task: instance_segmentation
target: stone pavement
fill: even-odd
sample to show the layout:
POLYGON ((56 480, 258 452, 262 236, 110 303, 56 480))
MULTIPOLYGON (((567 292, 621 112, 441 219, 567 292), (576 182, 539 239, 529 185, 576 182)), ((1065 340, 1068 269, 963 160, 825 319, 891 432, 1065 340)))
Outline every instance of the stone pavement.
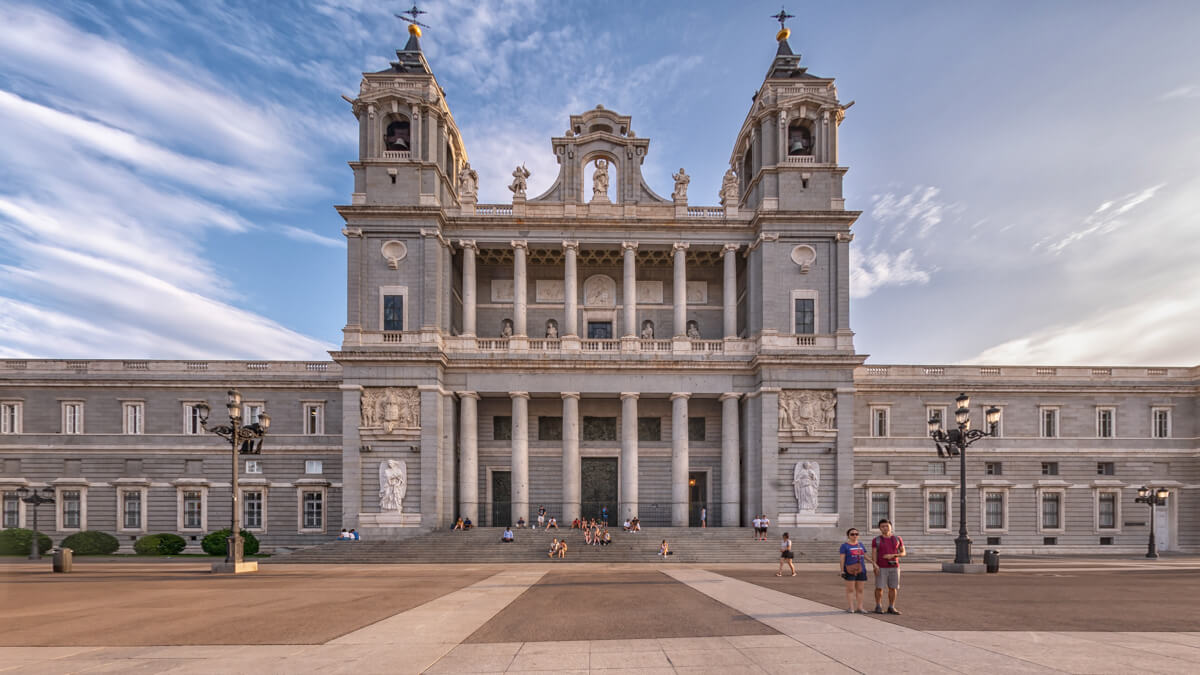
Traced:
MULTIPOLYGON (((527 594, 561 592, 562 602, 605 592, 565 582, 568 568, 529 564, 502 567, 490 576, 319 644, 84 647, 0 647, 0 671, 44 674, 85 672, 258 673, 351 672, 355 673, 590 672, 620 673, 857 672, 869 673, 1014 672, 1111 673, 1149 670, 1160 673, 1194 673, 1200 658, 1200 632, 923 631, 870 616, 846 615, 843 610, 694 565, 594 566, 598 580, 628 570, 644 577, 658 571, 667 581, 643 584, 648 624, 634 627, 648 638, 559 641, 480 641, 508 636, 517 624, 496 620, 507 608, 519 606, 527 594), (653 637, 655 623, 672 621, 671 607, 656 605, 665 596, 685 599, 691 591, 719 604, 724 622, 740 616, 763 625, 760 634, 653 637)), ((545 635, 555 635, 553 623, 533 614, 526 621, 545 621, 545 635)), ((14 624, 0 606, 0 630, 14 624)), ((688 612, 706 612, 702 604, 690 600, 688 612)), ((584 573, 583 566, 573 566, 568 574, 584 573)), ((594 614, 602 624, 606 614, 594 614)))

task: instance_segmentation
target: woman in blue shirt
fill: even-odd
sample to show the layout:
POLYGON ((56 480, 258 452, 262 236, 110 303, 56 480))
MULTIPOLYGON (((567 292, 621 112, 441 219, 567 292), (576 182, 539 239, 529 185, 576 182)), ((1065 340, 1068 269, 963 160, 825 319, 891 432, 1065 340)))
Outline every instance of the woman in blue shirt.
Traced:
POLYGON ((840 546, 841 575, 845 582, 845 589, 848 606, 847 613, 867 614, 863 604, 864 584, 867 579, 865 564, 866 551, 863 545, 859 542, 859 533, 857 528, 850 528, 847 532, 847 541, 840 546))

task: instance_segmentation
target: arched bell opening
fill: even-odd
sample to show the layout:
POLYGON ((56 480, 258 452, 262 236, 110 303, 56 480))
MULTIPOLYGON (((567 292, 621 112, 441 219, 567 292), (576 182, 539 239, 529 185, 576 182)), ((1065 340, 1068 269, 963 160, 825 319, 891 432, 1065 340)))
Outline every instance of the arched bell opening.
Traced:
POLYGON ((788 136, 787 155, 792 156, 810 156, 814 154, 814 138, 810 121, 799 119, 791 122, 788 128, 788 136))
POLYGON ((401 114, 393 114, 388 117, 384 132, 384 150, 390 152, 411 152, 411 123, 408 117, 401 114))

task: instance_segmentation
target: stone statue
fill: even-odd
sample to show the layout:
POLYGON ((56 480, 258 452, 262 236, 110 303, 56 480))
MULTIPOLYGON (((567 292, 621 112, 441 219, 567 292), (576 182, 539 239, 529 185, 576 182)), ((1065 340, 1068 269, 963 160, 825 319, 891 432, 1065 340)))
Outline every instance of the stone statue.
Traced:
POLYGON ((379 505, 381 511, 393 511, 400 512, 402 508, 402 501, 406 493, 407 483, 407 466, 404 460, 389 459, 380 462, 378 470, 379 484, 379 505))
POLYGON ((361 396, 361 423, 363 428, 380 429, 386 434, 399 429, 419 429, 420 407, 419 393, 416 388, 408 387, 392 388, 365 388, 361 396))
POLYGON ((685 169, 681 167, 678 173, 673 174, 675 185, 672 195, 673 200, 687 202, 687 189, 690 182, 690 177, 686 174, 685 169))
POLYGON ((739 199, 739 189, 738 180, 732 168, 725 172, 722 182, 722 186, 719 194, 721 206, 737 206, 739 199))
POLYGON ((820 480, 820 467, 817 461, 805 461, 796 463, 793 474, 793 486, 798 505, 798 512, 803 513, 816 513, 818 506, 818 492, 820 480))
POLYGON ((701 339, 701 335, 697 320, 689 320, 686 325, 686 336, 690 339, 701 339))
POLYGON ((559 331, 557 321, 554 319, 550 319, 546 322, 545 337, 548 339, 559 339, 559 331))
POLYGON ((605 158, 596 159, 595 166, 595 170, 593 176, 593 199, 604 201, 608 200, 609 179, 608 162, 605 158))
POLYGON ((654 326, 653 322, 649 320, 645 320, 642 324, 640 337, 643 339, 654 339, 654 326))
POLYGON ((510 338, 513 336, 514 326, 512 319, 503 319, 501 327, 501 338, 510 338))
POLYGON ((835 419, 836 397, 832 391, 801 390, 784 390, 779 395, 780 415, 780 430, 801 436, 813 435, 818 432, 830 432, 836 429, 834 423, 835 419))
POLYGON ((524 199, 526 196, 527 180, 531 175, 530 171, 523 164, 516 167, 512 173, 514 179, 509 188, 514 194, 514 198, 519 198, 524 199))
POLYGON ((465 163, 459 174, 459 196, 461 200, 471 201, 476 197, 478 188, 478 177, 477 172, 472 169, 469 163, 465 163))

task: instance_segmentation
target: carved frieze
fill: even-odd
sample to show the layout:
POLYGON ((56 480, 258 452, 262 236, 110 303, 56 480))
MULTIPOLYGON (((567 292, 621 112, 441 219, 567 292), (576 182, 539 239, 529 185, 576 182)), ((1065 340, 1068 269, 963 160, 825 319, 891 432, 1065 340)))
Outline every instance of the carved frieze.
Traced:
POLYGON ((361 425, 362 429, 378 430, 386 435, 407 430, 420 430, 420 400, 418 390, 414 387, 389 387, 387 388, 364 388, 361 398, 361 425))
POLYGON ((779 395, 779 436, 799 442, 824 440, 836 436, 836 394, 829 390, 782 390, 779 395))

